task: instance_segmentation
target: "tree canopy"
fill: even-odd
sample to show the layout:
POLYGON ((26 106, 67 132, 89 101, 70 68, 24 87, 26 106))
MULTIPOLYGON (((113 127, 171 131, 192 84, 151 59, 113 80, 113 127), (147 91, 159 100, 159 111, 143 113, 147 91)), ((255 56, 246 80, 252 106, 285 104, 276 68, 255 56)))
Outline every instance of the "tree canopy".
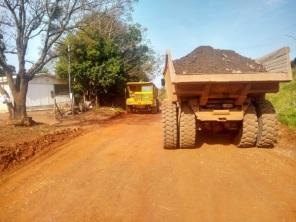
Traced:
POLYGON ((143 31, 140 25, 127 23, 120 20, 115 15, 95 13, 85 18, 82 23, 88 23, 84 28, 72 34, 68 35, 64 43, 59 48, 61 56, 56 65, 56 73, 64 79, 68 79, 68 44, 70 47, 71 74, 73 81, 73 90, 77 93, 83 95, 87 94, 93 98, 96 96, 107 97, 123 97, 124 88, 127 81, 148 81, 156 66, 156 60, 153 52, 145 41, 142 35, 143 31))

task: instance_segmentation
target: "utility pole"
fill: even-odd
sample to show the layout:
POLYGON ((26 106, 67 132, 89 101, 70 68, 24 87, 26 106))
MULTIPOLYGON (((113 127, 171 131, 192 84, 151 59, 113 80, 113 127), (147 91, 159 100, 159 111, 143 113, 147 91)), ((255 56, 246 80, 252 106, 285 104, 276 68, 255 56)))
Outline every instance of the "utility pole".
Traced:
POLYGON ((68 43, 68 76, 69 92, 70 99, 71 101, 72 115, 74 115, 74 97, 72 93, 71 86, 71 63, 70 50, 70 46, 68 43))

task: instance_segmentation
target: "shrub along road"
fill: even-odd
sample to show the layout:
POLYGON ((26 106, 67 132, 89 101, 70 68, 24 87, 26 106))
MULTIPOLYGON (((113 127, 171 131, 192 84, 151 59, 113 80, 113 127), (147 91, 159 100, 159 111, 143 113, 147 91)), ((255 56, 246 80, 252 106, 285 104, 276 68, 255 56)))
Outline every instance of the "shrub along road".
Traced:
POLYGON ((204 144, 196 149, 172 150, 163 150, 162 145, 161 115, 135 115, 123 116, 106 124, 97 127, 94 131, 76 138, 53 152, 46 154, 15 171, 2 175, 0 182, 0 221, 159 221, 296 221, 296 177, 295 172, 296 162, 279 147, 272 149, 240 149, 231 144, 231 135, 212 136, 203 138, 204 144))

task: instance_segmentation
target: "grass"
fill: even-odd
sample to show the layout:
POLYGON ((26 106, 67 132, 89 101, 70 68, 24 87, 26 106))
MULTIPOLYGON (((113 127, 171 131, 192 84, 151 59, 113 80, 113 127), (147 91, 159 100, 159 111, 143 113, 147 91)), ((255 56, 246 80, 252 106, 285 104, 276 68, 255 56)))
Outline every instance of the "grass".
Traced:
POLYGON ((291 128, 296 128, 296 69, 294 69, 293 72, 293 81, 289 83, 283 83, 280 85, 280 89, 279 93, 275 94, 271 94, 267 95, 267 99, 271 101, 273 104, 277 112, 279 121, 287 125, 291 128))

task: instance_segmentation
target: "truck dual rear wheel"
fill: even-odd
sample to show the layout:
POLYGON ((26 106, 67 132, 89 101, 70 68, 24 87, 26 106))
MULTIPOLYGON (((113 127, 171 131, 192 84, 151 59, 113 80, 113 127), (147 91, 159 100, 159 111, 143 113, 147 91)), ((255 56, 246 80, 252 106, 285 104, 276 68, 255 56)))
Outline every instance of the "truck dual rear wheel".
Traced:
POLYGON ((195 146, 196 142, 196 119, 194 114, 189 107, 185 106, 186 107, 182 107, 182 110, 180 116, 179 132, 180 142, 180 148, 192 148, 195 146))
POLYGON ((251 103, 245 112, 242 124, 242 126, 237 136, 236 141, 238 147, 244 147, 246 148, 255 146, 257 138, 258 130, 258 123, 256 111, 255 107, 254 107, 251 103))
POLYGON ((164 148, 171 149, 177 148, 178 142, 178 134, 177 115, 177 108, 176 104, 168 102, 164 102, 163 107, 162 114, 163 126, 164 148))
POLYGON ((256 109, 257 107, 258 122, 259 130, 257 138, 257 147, 273 147, 276 142, 277 134, 277 123, 276 114, 275 110, 273 106, 269 101, 265 100, 260 103, 258 103, 256 109))

